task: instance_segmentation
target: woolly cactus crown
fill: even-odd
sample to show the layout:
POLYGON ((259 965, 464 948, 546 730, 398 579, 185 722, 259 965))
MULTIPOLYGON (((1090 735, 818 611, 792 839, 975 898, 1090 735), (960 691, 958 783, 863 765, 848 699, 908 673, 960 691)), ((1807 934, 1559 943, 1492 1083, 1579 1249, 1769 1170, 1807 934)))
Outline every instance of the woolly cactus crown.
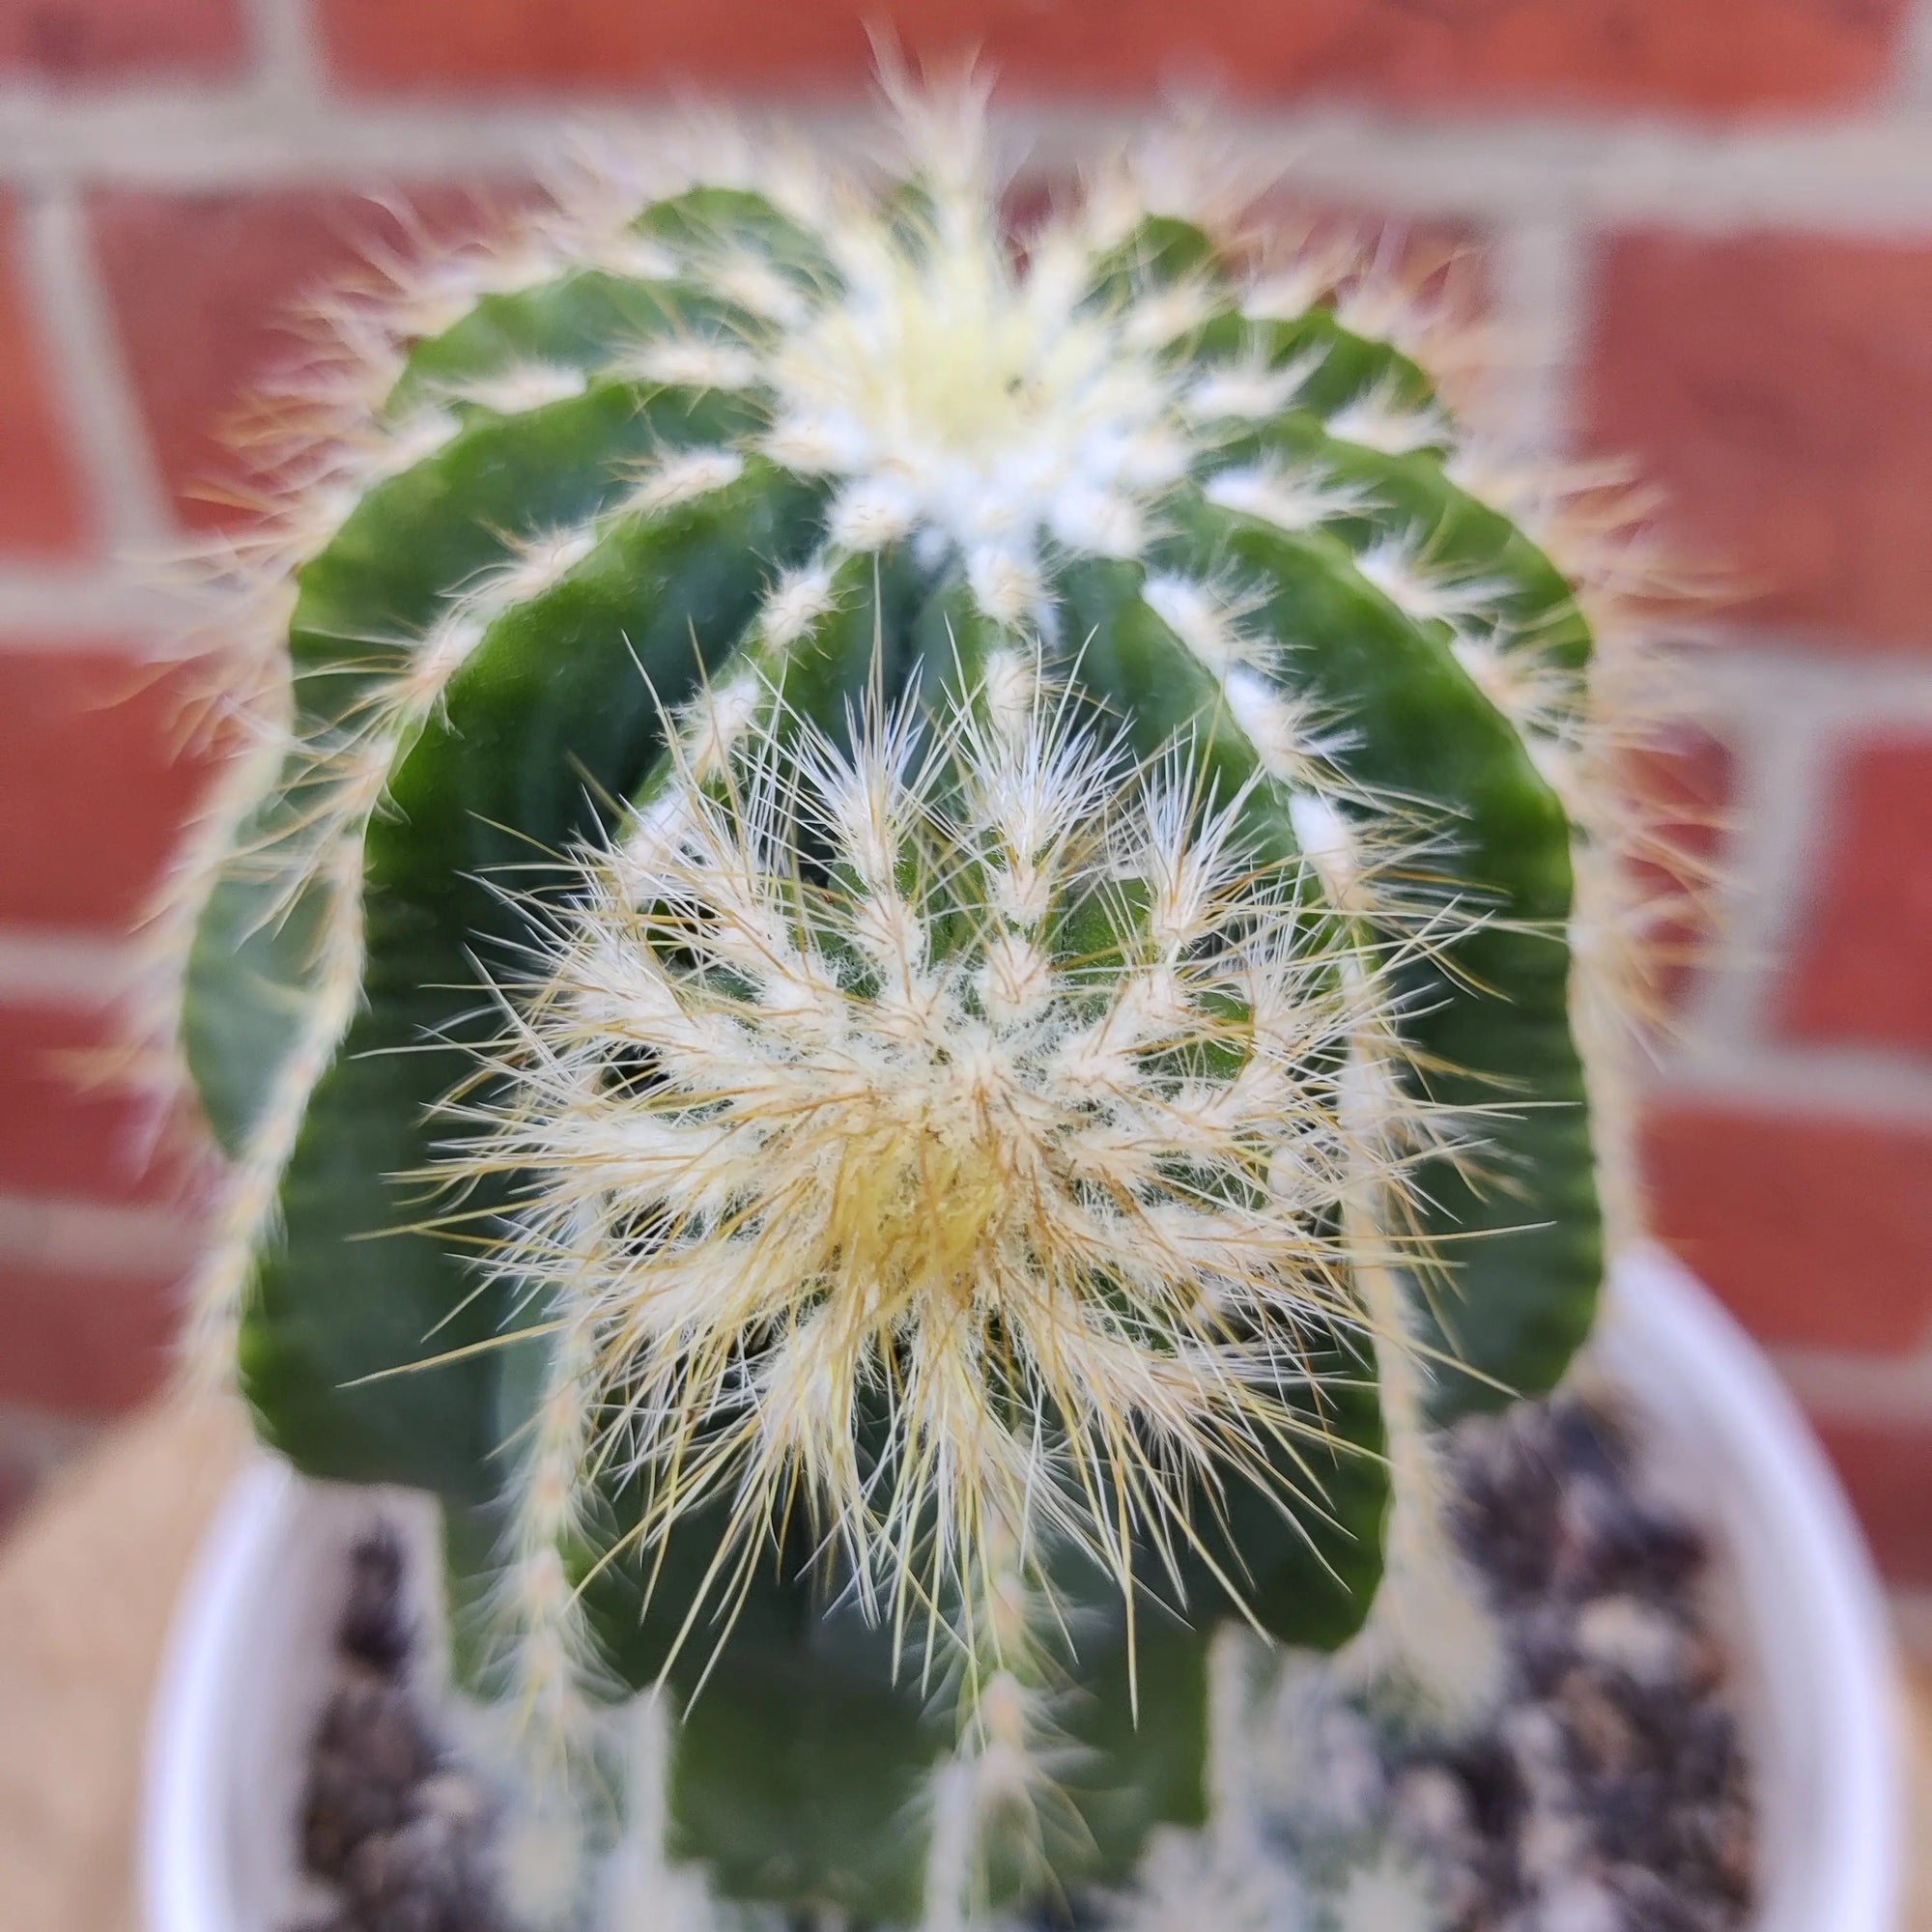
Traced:
POLYGON ((1428 299, 1328 246, 1259 252, 1145 156, 1010 243, 974 99, 908 107, 910 169, 884 185, 777 153, 704 151, 684 183, 606 171, 505 250, 463 253, 383 308, 347 300, 324 435, 299 439, 268 550, 275 641, 244 677, 252 740, 183 881, 195 914, 181 1033, 234 1177, 195 1310, 200 1355, 240 1379, 268 1438, 313 1474, 430 1489, 443 1499, 458 1665, 562 1761, 588 1751, 601 1700, 666 1681, 682 1709, 668 1766, 668 1842, 726 1894, 945 1922, 950 1912, 1120 1875, 1153 1822, 1197 1820, 1207 1800, 1208 1634, 1232 1618, 1286 1642, 1332 1645, 1355 1632, 1390 1561, 1438 1565, 1429 1419, 1550 1384, 1588 1327, 1603 1259, 1599 1201, 1622 1195, 1614 1017, 1643 980, 1621 815, 1605 776, 1628 714, 1579 599, 1614 620, 1621 554, 1597 494, 1520 474, 1474 440, 1425 366, 1428 299))

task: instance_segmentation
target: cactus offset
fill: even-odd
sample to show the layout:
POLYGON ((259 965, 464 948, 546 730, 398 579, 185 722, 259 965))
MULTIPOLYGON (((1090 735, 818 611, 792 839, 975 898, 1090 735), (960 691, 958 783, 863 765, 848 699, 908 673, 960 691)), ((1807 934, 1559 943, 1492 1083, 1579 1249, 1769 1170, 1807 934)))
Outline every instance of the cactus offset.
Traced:
POLYGON ((1395 1474, 1393 1551, 1441 1571, 1426 1431, 1435 1418, 1550 1385, 1588 1328, 1602 1266, 1598 1171, 1620 1172, 1624 1126, 1585 1096, 1614 1087, 1617 1021, 1642 970, 1605 769, 1621 739, 1578 597, 1614 590, 1602 531, 1560 490, 1497 469, 1387 326, 1420 312, 1315 245, 1260 269, 1131 165, 1009 250, 976 101, 915 106, 906 177, 878 186, 742 150, 670 186, 609 171, 505 251, 459 257, 384 314, 349 305, 349 398, 268 551, 294 592, 245 801, 196 846, 182 1037, 237 1179, 196 1301, 197 1349, 242 1386, 268 1439, 316 1475, 418 1486, 443 1500, 458 1669, 509 1709, 570 1809, 613 1699, 663 1683, 680 1711, 657 1771, 667 1845, 726 1897, 943 1925, 1127 1873, 1153 1825, 1210 1813, 1208 1648, 1223 1624, 1326 1648, 1354 1634, 1375 1597, 1395 1474))

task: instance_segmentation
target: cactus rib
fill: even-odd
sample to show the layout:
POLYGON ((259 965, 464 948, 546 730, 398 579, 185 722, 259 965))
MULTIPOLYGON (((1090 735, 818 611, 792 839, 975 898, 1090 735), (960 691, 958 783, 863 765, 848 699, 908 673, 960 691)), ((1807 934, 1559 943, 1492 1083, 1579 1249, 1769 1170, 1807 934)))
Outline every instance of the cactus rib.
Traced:
MULTIPOLYGON (((701 170, 649 186, 613 165, 512 243, 438 268, 384 320, 343 312, 384 355, 349 383, 338 446, 263 550, 289 583, 281 709, 182 887, 201 902, 180 1032, 235 1178, 196 1299, 197 1350, 242 1388, 268 1439, 315 1475, 427 1488, 443 1499, 459 1674, 513 1714, 554 1794, 611 1765, 611 1704, 651 1690, 653 1816, 720 1897, 942 1927, 1123 1876, 1158 1823, 1197 1825, 1228 1800, 1236 1625, 1330 1649, 1360 1630, 1389 1557, 1383 1638, 1417 1594, 1459 1589, 1430 1469, 1437 1420, 1555 1380, 1592 1320, 1608 1208, 1629 1225, 1620 1016, 1645 980, 1625 821, 1607 801, 1635 677, 1590 486, 1529 489, 1477 442, 1376 279, 1316 242, 1262 272, 1150 162, 1126 163, 1009 250, 972 92, 907 103, 910 166, 885 185, 721 138, 701 170)), ((582 1909, 586 1802, 543 1910, 582 1909)))

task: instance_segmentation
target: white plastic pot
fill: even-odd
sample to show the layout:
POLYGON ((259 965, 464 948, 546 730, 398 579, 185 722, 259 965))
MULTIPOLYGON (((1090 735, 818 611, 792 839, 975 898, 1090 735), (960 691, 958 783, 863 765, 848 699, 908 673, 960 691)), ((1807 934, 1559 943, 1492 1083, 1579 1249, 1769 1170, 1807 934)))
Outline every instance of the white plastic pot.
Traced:
MULTIPOLYGON (((1880 1595, 1858 1531, 1827 1464, 1787 1395, 1752 1344, 1676 1263, 1648 1253, 1620 1268, 1594 1353, 1602 1370, 1650 1420, 1646 1455, 1718 1531, 1758 1778, 1763 1894, 1754 1932, 1897 1932, 1903 1796, 1894 1670, 1880 1595)), ((347 1574, 343 1554, 380 1509, 393 1521, 409 1501, 308 1485, 266 1461, 240 1479, 213 1528, 181 1605, 152 1719, 142 1861, 148 1932, 283 1932, 302 1903, 295 1857, 299 1788, 347 1574)))

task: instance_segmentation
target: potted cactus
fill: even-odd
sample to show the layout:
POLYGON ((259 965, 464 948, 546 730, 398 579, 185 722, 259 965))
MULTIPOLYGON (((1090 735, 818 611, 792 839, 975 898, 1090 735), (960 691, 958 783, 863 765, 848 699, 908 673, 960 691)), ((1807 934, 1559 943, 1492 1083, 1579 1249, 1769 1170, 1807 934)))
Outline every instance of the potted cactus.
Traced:
MULTIPOLYGON (((1430 302, 1318 242, 1255 244, 1150 151, 1018 239, 1008 232, 975 99, 909 100, 906 166, 881 181, 742 142, 687 142, 671 181, 608 159, 507 247, 459 253, 384 307, 344 298, 343 343, 266 537, 269 643, 224 661, 243 748, 182 875, 179 1038, 231 1173, 191 1315, 192 1365, 242 1396, 286 1474, 256 1475, 218 1548, 160 1714, 151 1891, 162 1932, 277 1932, 296 1908, 242 1867, 292 1870, 298 1737, 261 1738, 262 1711, 316 1711, 289 1645, 342 1603, 341 1524, 379 1506, 402 1541, 355 1546, 394 1585, 362 1662, 413 1621, 485 1791, 493 1904, 505 1924, 1298 1924, 1252 1813, 1286 1662, 1343 1649, 1352 1680, 1401 1685, 1407 1724, 1452 1733, 1480 1719, 1508 1671, 1502 1630, 1459 1547, 1442 1431, 1556 1385, 1595 1322, 1607 1255, 1634 1252, 1625 1055, 1647 982, 1646 832, 1614 769, 1652 716, 1636 543, 1603 492, 1514 469, 1475 436, 1434 351, 1430 302), (248 1831, 232 1814, 247 1789, 282 1793, 248 1831)), ((1683 1362, 1737 1353, 1699 1303, 1637 1283, 1604 1348, 1645 1400, 1694 1416, 1683 1362)), ((1869 1647, 1861 1576, 1801 1443, 1778 1477, 1845 1577, 1832 1628, 1869 1647)), ((1385 1862, 1340 1894, 1360 1925, 1421 1910, 1385 1862)), ((1879 1823, 1837 1904, 1885 1890, 1879 1823)))

